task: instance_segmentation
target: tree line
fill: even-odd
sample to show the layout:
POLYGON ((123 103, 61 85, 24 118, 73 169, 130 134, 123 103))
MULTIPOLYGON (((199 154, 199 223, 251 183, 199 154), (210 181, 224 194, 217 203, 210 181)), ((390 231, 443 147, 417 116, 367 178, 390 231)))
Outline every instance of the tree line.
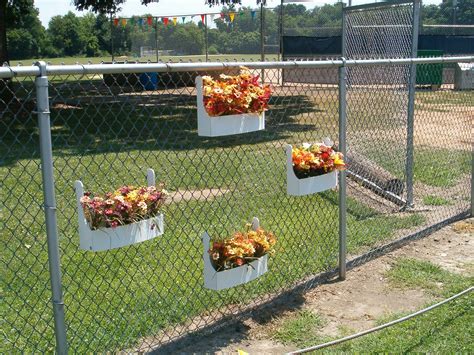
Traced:
MULTIPOLYGON (((82 17, 70 12, 62 16, 55 16, 48 22, 48 27, 44 28, 39 19, 39 12, 34 6, 33 0, 20 0, 24 5, 20 13, 12 13, 14 6, 7 7, 6 19, 15 18, 13 22, 8 24, 6 34, 10 59, 26 59, 48 57, 81 56, 89 57, 110 55, 112 51, 117 55, 139 56, 141 46, 173 51, 177 55, 186 55, 203 54, 205 50, 205 28, 203 22, 195 23, 187 18, 185 24, 180 17, 175 25, 171 20, 166 24, 159 18, 155 24, 155 17, 151 26, 146 21, 148 15, 129 18, 126 24, 111 22, 111 17, 104 14, 87 13, 82 17)), ((212 21, 209 15, 207 21, 215 23, 207 29, 209 54, 223 54, 260 53, 260 11, 254 11, 250 8, 244 7, 237 9, 232 6, 220 9, 224 17, 217 15, 212 21), (236 13, 232 22, 229 16, 231 11, 236 13)), ((284 33, 292 35, 314 35, 316 28, 319 36, 329 29, 337 29, 341 27, 342 8, 341 3, 332 5, 325 5, 306 10, 304 5, 290 4, 284 6, 284 33)), ((451 24, 453 17, 452 1, 444 1, 439 5, 428 5, 423 7, 422 14, 424 24, 451 24)), ((279 41, 279 7, 272 9, 266 9, 264 15, 264 34, 266 43, 277 45, 279 41)), ((472 24, 474 17, 474 0, 458 0, 456 11, 456 24, 472 24)))

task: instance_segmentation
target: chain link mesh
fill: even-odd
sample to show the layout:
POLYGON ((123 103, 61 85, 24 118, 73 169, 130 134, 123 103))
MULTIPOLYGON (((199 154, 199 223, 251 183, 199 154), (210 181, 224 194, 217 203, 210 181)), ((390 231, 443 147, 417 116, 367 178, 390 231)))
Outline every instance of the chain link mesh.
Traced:
MULTIPOLYGON (((49 88, 58 224, 68 342, 70 352, 151 351, 197 330, 210 329, 220 322, 234 319, 298 285, 308 288, 316 285, 313 276, 336 267, 338 252, 338 199, 336 190, 305 197, 291 197, 286 194, 284 145, 319 141, 327 135, 337 141, 338 123, 338 87, 330 84, 281 84, 281 70, 266 68, 264 78, 274 86, 264 131, 224 137, 205 138, 197 135, 195 76, 207 73, 200 71, 139 74, 59 75, 49 77, 49 88), (140 244, 99 253, 80 250, 73 182, 80 178, 88 191, 106 192, 125 184, 145 185, 146 168, 154 168, 158 181, 164 181, 172 195, 165 209, 165 234, 140 244), (212 236, 225 236, 243 227, 253 216, 259 217, 263 227, 274 232, 278 239, 276 255, 270 261, 268 274, 248 284, 217 292, 203 288, 202 234, 205 230, 212 236), (154 88, 144 88, 145 76, 157 81, 154 88)), ((2 228, 4 283, 4 352, 52 352, 55 347, 44 218, 33 77, 16 77, 0 87, 0 99, 5 104, 0 123, 2 228)), ((422 203, 419 213, 400 212, 384 199, 357 184, 350 184, 348 202, 349 252, 353 255, 468 210, 470 202, 470 152, 469 119, 474 106, 472 91, 460 92, 444 87, 437 91, 423 90, 417 93, 416 152, 423 154, 416 161, 416 203, 422 203), (426 196, 437 203, 439 198, 448 201, 441 206, 426 205, 426 196), (431 168, 439 158, 446 159, 446 166, 431 168), (433 186, 432 179, 442 178, 442 184, 433 186)), ((384 143, 386 138, 375 134, 367 138, 391 157, 380 162, 387 169, 400 151, 384 143)), ((385 106, 371 104, 381 96, 364 93, 366 100, 359 101, 373 113, 386 110, 385 106)), ((304 68, 293 74, 302 77, 324 75, 315 68, 304 68)), ((367 125, 351 131, 349 137, 366 133, 367 125)))
MULTIPOLYGON (((409 93, 410 65, 399 65, 395 66, 379 65, 377 66, 353 67, 347 69, 347 158, 349 165, 349 194, 352 198, 373 199, 379 201, 379 212, 394 213, 406 206, 407 178, 406 172, 407 162, 407 127, 409 112, 409 93)), ((379 59, 411 58, 413 33, 413 2, 406 3, 381 5, 377 4, 372 7, 354 8, 348 7, 343 10, 344 17, 343 56, 347 59, 379 59)), ((355 240, 378 240, 381 236, 390 234, 393 225, 381 223, 369 230, 349 228, 348 244, 355 240)), ((407 224, 414 222, 407 219, 407 224)))

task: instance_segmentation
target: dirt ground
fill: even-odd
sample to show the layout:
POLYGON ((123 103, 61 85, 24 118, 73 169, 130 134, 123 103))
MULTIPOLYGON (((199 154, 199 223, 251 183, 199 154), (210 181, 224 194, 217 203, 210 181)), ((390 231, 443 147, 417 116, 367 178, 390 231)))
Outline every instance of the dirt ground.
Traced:
POLYGON ((236 354, 239 349, 251 354, 282 354, 296 349, 290 346, 285 346, 271 339, 271 335, 287 317, 298 311, 310 310, 320 315, 326 322, 320 335, 341 336, 341 328, 352 333, 373 327, 376 319, 393 313, 414 311, 421 308, 430 298, 421 290, 393 288, 384 275, 390 269, 397 258, 406 257, 429 261, 449 271, 464 274, 469 272, 467 265, 474 263, 474 217, 445 227, 429 236, 405 246, 397 250, 349 271, 344 282, 334 281, 317 287, 305 294, 303 304, 296 309, 283 312, 268 312, 223 329, 184 349, 180 353, 197 353, 236 354))

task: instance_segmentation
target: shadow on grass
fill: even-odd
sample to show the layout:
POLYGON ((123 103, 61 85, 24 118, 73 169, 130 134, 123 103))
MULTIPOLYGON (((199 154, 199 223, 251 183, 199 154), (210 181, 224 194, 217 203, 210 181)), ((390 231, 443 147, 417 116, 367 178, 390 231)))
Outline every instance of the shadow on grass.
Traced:
MULTIPOLYGON (((65 155, 84 155, 108 152, 124 152, 132 150, 172 150, 176 151, 230 147, 274 141, 286 138, 293 134, 314 129, 314 124, 307 124, 316 121, 313 115, 322 111, 304 95, 286 96, 275 96, 271 98, 270 109, 266 113, 266 129, 258 132, 224 137, 201 137, 197 135, 196 97, 188 92, 170 93, 163 91, 156 91, 152 94, 141 92, 124 95, 105 95, 88 91, 81 96, 77 91, 73 99, 67 100, 55 94, 50 100, 51 114, 51 126, 54 154, 58 156, 65 155)), ((32 114, 28 117, 20 116, 7 117, 0 121, 0 129, 4 146, 0 148, 2 155, 0 166, 10 165, 21 159, 39 158, 39 136, 36 115, 32 114)))

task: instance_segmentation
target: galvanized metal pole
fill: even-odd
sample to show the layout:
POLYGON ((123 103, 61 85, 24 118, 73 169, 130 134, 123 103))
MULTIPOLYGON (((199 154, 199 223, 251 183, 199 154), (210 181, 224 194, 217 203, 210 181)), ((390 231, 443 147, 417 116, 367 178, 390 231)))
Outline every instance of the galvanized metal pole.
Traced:
POLYGON ((203 22, 205 29, 205 54, 206 62, 208 62, 208 54, 209 56, 208 49, 209 46, 208 41, 208 36, 207 19, 207 14, 204 14, 204 24, 203 22))
POLYGON ((346 38, 347 34, 346 23, 346 7, 345 3, 341 2, 342 10, 342 21, 341 28, 342 26, 341 41, 341 49, 342 57, 347 58, 346 54, 346 38))
MULTIPOLYGON (((265 62, 265 43, 264 22, 264 11, 263 0, 260 4, 260 34, 261 54, 261 62, 265 62)), ((262 67, 261 72, 261 76, 262 84, 265 80, 264 76, 265 72, 263 68, 262 67)))
MULTIPOLYGON (((279 19, 280 17, 279 26, 279 55, 278 60, 284 61, 283 60, 283 16, 284 16, 283 12, 284 0, 281 0, 280 6, 280 10, 279 19)), ((279 70, 278 71, 278 82, 279 84, 281 80, 281 86, 283 86, 283 69, 279 70)))
POLYGON ((156 52, 156 56, 157 64, 159 61, 159 57, 158 40, 158 18, 155 18, 155 38, 156 52))
POLYGON ((40 142, 40 151, 45 215, 47 239, 50 280, 52 292, 52 302, 53 308, 56 344, 57 354, 67 354, 67 342, 61 276, 59 246, 57 227, 56 206, 54 184, 53 161, 51 135, 48 84, 48 79, 46 73, 46 62, 37 62, 36 64, 40 69, 40 76, 36 77, 35 81, 40 142))
MULTIPOLYGON (((406 199, 408 208, 413 207, 413 199, 414 191, 413 193, 414 173, 414 109, 416 78, 416 64, 410 64, 410 71, 408 89, 408 101, 407 124, 407 135, 406 158, 406 173, 407 193, 407 197, 406 199)), ((419 26, 420 6, 420 0, 414 0, 413 5, 413 18, 412 39, 411 58, 417 58, 419 26)))
POLYGON ((110 14, 110 20, 111 38, 111 59, 113 63, 114 61, 114 28, 112 14, 110 14))
POLYGON ((471 154, 471 207, 470 216, 473 217, 474 217, 474 154, 471 154))
MULTIPOLYGON (((345 63, 346 46, 345 42, 346 32, 346 19, 345 4, 341 2, 342 6, 342 64, 338 69, 339 120, 339 151, 346 156, 347 148, 347 91, 347 73, 345 63)), ((340 280, 345 280, 346 276, 346 249, 347 227, 346 212, 347 214, 346 187, 346 170, 340 172, 339 177, 339 276, 340 280)))
MULTIPOLYGON (((346 171, 339 171, 339 276, 340 280, 345 280, 346 276, 346 249, 347 227, 346 212, 347 214, 346 187, 346 171)), ((346 143, 346 133, 347 129, 346 112, 347 103, 346 98, 346 75, 345 58, 342 58, 344 64, 338 69, 339 89, 339 142, 338 149, 345 157, 347 148, 346 143)))

